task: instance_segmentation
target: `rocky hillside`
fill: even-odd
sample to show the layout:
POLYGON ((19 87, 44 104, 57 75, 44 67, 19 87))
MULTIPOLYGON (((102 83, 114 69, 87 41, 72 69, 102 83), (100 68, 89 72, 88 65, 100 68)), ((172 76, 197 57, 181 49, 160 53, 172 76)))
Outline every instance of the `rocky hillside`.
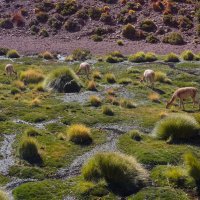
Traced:
POLYGON ((131 45, 136 45, 137 50, 152 48, 156 51, 168 51, 173 50, 178 51, 183 50, 183 47, 176 47, 173 45, 185 45, 184 48, 188 48, 199 51, 200 19, 200 14, 199 3, 192 0, 148 0, 82 0, 67 0, 63 1, 49 0, 35 0, 31 1, 25 0, 0 0, 0 46, 7 46, 10 48, 17 48, 23 51, 35 52, 50 48, 50 50, 57 51, 69 51, 74 48, 80 46, 92 49, 98 53, 102 53, 103 49, 121 49, 127 53, 132 51, 131 45), (65 47, 67 44, 68 48, 65 47))

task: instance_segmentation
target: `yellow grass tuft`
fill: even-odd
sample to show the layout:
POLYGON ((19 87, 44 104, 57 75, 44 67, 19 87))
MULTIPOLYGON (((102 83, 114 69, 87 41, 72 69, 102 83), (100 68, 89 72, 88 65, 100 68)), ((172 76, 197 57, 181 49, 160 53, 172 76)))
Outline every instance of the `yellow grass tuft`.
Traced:
POLYGON ((151 93, 148 95, 148 99, 152 101, 157 103, 160 102, 160 95, 156 93, 151 93))
POLYGON ((67 130, 67 135, 69 140, 77 144, 90 144, 92 141, 91 132, 90 128, 89 128, 82 124, 74 124, 70 126, 67 130))

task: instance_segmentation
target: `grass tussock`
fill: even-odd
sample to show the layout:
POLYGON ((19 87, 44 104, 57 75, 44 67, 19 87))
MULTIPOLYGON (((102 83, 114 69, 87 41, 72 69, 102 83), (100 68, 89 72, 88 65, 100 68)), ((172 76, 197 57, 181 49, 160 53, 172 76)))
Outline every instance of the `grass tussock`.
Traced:
POLYGON ((30 69, 27 70, 20 73, 20 80, 24 82, 26 84, 33 84, 38 83, 44 80, 44 76, 42 72, 38 70, 30 69))
POLYGON ((25 90, 26 88, 24 82, 19 80, 15 80, 17 81, 14 81, 12 85, 17 88, 21 90, 25 90))
POLYGON ((25 160, 31 164, 40 164, 42 161, 40 154, 39 155, 38 145, 35 139, 28 137, 24 139, 23 140, 20 145, 19 150, 19 155, 21 159, 25 160))
POLYGON ((183 114, 172 114, 157 122, 157 123, 153 131, 153 133, 157 138, 166 140, 170 139, 171 141, 176 140, 184 139, 185 140, 189 139, 197 135, 199 130, 199 125, 195 118, 189 115, 183 114))
POLYGON ((20 56, 20 55, 17 50, 12 49, 8 51, 6 55, 8 58, 19 58, 20 56))
POLYGON ((35 98, 34 99, 30 101, 30 106, 35 107, 39 107, 41 104, 41 100, 37 97, 35 98))
POLYGON ((73 92, 79 92, 83 85, 79 78, 72 69, 66 67, 64 68, 56 69, 49 74, 44 81, 44 88, 57 91, 60 92, 68 93, 73 92))
POLYGON ((40 135, 38 131, 36 129, 32 128, 28 128, 25 132, 26 136, 31 137, 35 137, 39 135, 40 135))
POLYGON ((9 199, 7 195, 4 191, 0 190, 0 199, 3 200, 9 200, 9 199))
POLYGON ((109 106, 103 106, 102 109, 102 113, 109 116, 113 116, 114 114, 114 113, 113 109, 109 106))
POLYGON ((96 70, 97 71, 93 71, 92 76, 93 79, 101 79, 102 77, 100 72, 96 70))
POLYGON ((52 60, 54 57, 52 53, 48 51, 46 51, 41 54, 42 58, 43 58, 47 60, 52 60))
POLYGON ((158 93, 152 92, 154 93, 150 93, 148 96, 148 99, 152 101, 152 102, 159 103, 160 103, 160 95, 158 93))
POLYGON ((74 124, 70 126, 67 130, 67 135, 69 140, 77 144, 86 145, 91 143, 92 141, 91 132, 90 128, 89 128, 82 124, 74 124))
POLYGON ((196 182, 199 189, 200 177, 200 162, 198 158, 194 155, 191 153, 187 153, 186 155, 185 153, 184 160, 187 167, 188 173, 196 182))
POLYGON ((97 87, 95 81, 92 80, 88 82, 87 89, 91 91, 97 91, 97 87))
POLYGON ((181 55, 183 59, 183 60, 190 61, 194 60, 195 59, 195 55, 192 51, 188 50, 187 50, 185 51, 184 51, 181 55))
POLYGON ((136 106, 131 100, 127 99, 121 99, 120 102, 121 107, 126 108, 130 108, 128 109, 135 108, 136 108, 136 106))
POLYGON ((164 61, 167 62, 179 62, 180 61, 179 56, 173 53, 170 53, 166 55, 164 61))
POLYGON ((82 169, 82 173, 85 179, 89 181, 98 181, 104 178, 106 182, 110 188, 114 191, 125 195, 130 194, 136 191, 137 191, 143 187, 147 184, 148 176, 148 175, 145 169, 136 161, 134 157, 133 157, 118 153, 101 153, 97 154, 86 163, 82 169))
POLYGON ((116 83, 116 79, 115 75, 111 73, 107 73, 105 76, 107 82, 112 84, 115 83, 116 83))
POLYGON ((155 81, 157 81, 161 83, 166 83, 171 84, 172 81, 168 78, 166 74, 160 71, 156 71, 155 74, 155 81))
POLYGON ((100 97, 93 95, 94 96, 90 96, 89 100, 91 105, 96 107, 101 106, 102 102, 102 99, 101 101, 100 97))

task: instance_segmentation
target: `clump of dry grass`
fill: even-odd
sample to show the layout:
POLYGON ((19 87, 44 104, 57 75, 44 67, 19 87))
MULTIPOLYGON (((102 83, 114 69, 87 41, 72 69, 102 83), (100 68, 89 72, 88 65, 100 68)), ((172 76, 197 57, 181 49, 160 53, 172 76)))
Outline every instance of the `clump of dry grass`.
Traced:
POLYGON ((107 94, 112 96, 116 96, 115 90, 111 88, 106 91, 107 94))
POLYGON ((155 80, 162 83, 166 83, 171 84, 172 81, 168 78, 166 74, 160 71, 156 71, 155 74, 155 80))
POLYGON ((105 76, 107 82, 110 83, 116 83, 116 79, 115 75, 111 73, 107 73, 105 76))
POLYGON ((158 93, 152 92, 154 93, 151 93, 148 95, 148 99, 154 102, 159 103, 160 103, 160 95, 158 93))
POLYGON ((101 79, 102 77, 100 72, 96 70, 97 71, 93 71, 92 75, 93 79, 101 79))
POLYGON ((21 90, 25 90, 26 86, 25 88, 24 82, 20 81, 21 80, 17 80, 13 82, 13 86, 21 90))
POLYGON ((87 89, 91 91, 97 91, 96 85, 95 81, 92 80, 88 82, 87 89))
POLYGON ((164 111, 162 111, 159 113, 159 117, 162 119, 168 116, 168 113, 164 111))
POLYGON ((77 144, 81 144, 83 145, 90 144, 92 141, 91 132, 90 128, 89 128, 82 124, 74 124, 70 126, 67 130, 67 135, 69 140, 77 144))
POLYGON ((121 99, 120 102, 121 107, 128 108, 136 108, 136 106, 131 100, 127 99, 121 99))
POLYGON ((113 109, 109 106, 103 106, 102 109, 102 113, 106 115, 113 116, 114 114, 114 113, 113 109))
POLYGON ((54 57, 52 53, 48 51, 46 51, 41 54, 41 55, 44 59, 49 60, 53 59, 54 57))
POLYGON ((89 99, 92 106, 98 107, 99 106, 102 104, 102 99, 101 101, 100 97, 94 95, 89 97, 91 98, 89 99))
POLYGON ((41 104, 41 100, 37 97, 35 98, 32 100, 31 99, 30 105, 34 107, 39 107, 41 104))
POLYGON ((110 103, 117 106, 121 104, 120 103, 114 96, 110 95, 108 97, 107 95, 106 102, 109 103, 110 103))
POLYGON ((43 81, 44 77, 44 76, 41 71, 32 69, 29 69, 26 71, 21 72, 20 77, 21 82, 22 81, 26 84, 28 84, 32 83, 33 84, 38 83, 42 81, 43 81))

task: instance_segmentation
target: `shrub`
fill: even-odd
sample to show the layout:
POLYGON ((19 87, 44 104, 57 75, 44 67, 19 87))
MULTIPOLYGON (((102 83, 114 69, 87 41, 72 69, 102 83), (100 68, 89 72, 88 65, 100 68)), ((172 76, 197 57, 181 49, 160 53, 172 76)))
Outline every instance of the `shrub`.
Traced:
POLYGON ((196 27, 197 35, 200 36, 200 25, 199 23, 196 27))
POLYGON ((89 50, 78 48, 79 49, 75 49, 72 53, 73 60, 79 60, 83 61, 88 59, 91 58, 91 52, 89 50))
POLYGON ((111 83, 115 83, 116 82, 116 78, 114 74, 110 73, 107 73, 105 76, 107 82, 113 84, 111 83))
POLYGON ((117 44, 120 46, 123 46, 124 44, 123 40, 117 40, 117 44))
POLYGON ((101 99, 97 96, 90 96, 90 101, 91 105, 97 107, 101 105, 102 103, 101 99))
POLYGON ((177 26, 177 21, 175 17, 173 15, 169 14, 167 15, 163 15, 163 23, 170 26, 177 26))
POLYGON ((0 19, 0 27, 5 29, 9 29, 13 28, 13 24, 11 20, 9 19, 0 19))
POLYGON ((38 131, 33 128, 28 128, 25 132, 26 136, 31 137, 35 137, 39 135, 40 135, 38 131))
POLYGON ((103 37, 96 34, 95 34, 91 36, 91 39, 96 42, 99 42, 103 41, 103 37))
POLYGON ((199 187, 200 177, 200 162, 197 158, 196 156, 191 153, 187 153, 186 155, 185 153, 184 160, 188 169, 188 172, 191 177, 196 181, 198 187, 199 187))
POLYGON ((146 38, 146 42, 151 43, 158 43, 159 41, 159 39, 155 36, 152 34, 148 35, 146 38))
POLYGON ((87 89, 91 91, 97 91, 96 84, 93 80, 92 80, 88 82, 87 89))
POLYGON ((148 176, 147 172, 146 171, 133 157, 118 153, 101 153, 97 154, 92 158, 84 165, 82 169, 82 173, 85 179, 91 181, 97 181, 103 178, 111 189, 121 194, 126 195, 136 192, 147 184, 148 176))
POLYGON ((172 45, 179 45, 184 44, 184 40, 181 34, 174 32, 172 32, 164 36, 163 41, 164 43, 168 43, 172 45))
POLYGON ((130 56, 129 56, 128 60, 131 62, 136 62, 137 63, 141 62, 145 62, 145 53, 143 52, 138 52, 134 54, 130 56))
POLYGON ((102 113, 106 115, 113 116, 114 114, 114 112, 111 107, 107 106, 103 106, 102 109, 102 113))
POLYGON ((60 92, 70 93, 71 92, 79 92, 81 88, 83 85, 79 78, 74 72, 72 69, 65 67, 66 68, 57 69, 53 71, 48 75, 44 81, 44 88, 57 91, 60 92))
POLYGON ((136 108, 136 106, 131 100, 125 99, 121 99, 120 102, 120 104, 122 107, 131 109, 132 108, 136 108))
POLYGON ((5 56, 9 50, 10 49, 6 48, 1 47, 0 50, 0 56, 5 56))
POLYGON ((182 28, 183 30, 187 30, 192 28, 193 26, 193 24, 192 20, 185 16, 180 16, 178 20, 179 28, 182 28))
POLYGON ((145 36, 142 34, 142 32, 137 31, 133 25, 132 24, 128 24, 124 26, 122 32, 122 34, 125 38, 133 40, 136 39, 141 39, 145 36))
POLYGON ((34 83, 38 83, 42 81, 43 81, 44 77, 44 76, 41 71, 32 69, 28 69, 27 71, 24 71, 20 73, 20 80, 24 82, 26 84, 34 83))
POLYGON ((151 52, 147 52, 145 56, 145 61, 148 62, 152 62, 157 60, 157 56, 153 53, 151 52))
POLYGON ((66 0, 68 1, 60 2, 56 3, 56 11, 62 15, 66 16, 67 15, 72 15, 77 12, 79 8, 77 4, 77 1, 75 0, 66 0))
POLYGON ((38 151, 38 146, 36 140, 35 140, 32 138, 27 138, 23 140, 20 145, 19 150, 19 154, 20 158, 25 160, 29 162, 31 164, 40 164, 42 160, 40 155, 38 151))
POLYGON ((76 14, 78 18, 86 20, 87 18, 88 20, 88 13, 86 9, 82 9, 78 11, 77 12, 76 14))
POLYGON ((8 58, 19 58, 20 56, 18 52, 17 51, 17 50, 12 49, 8 51, 6 55, 7 55, 8 58))
POLYGON ((199 125, 197 121, 192 116, 183 114, 172 114, 157 122, 157 123, 153 131, 153 134, 156 135, 157 138, 166 140, 169 139, 172 141, 175 140, 182 140, 180 139, 186 140, 191 138, 197 135, 199 130, 199 125))
POLYGON ((5 192, 0 190, 0 199, 3 200, 9 200, 9 199, 6 193, 5 192))
POLYGON ((151 32, 155 31, 157 27, 156 27, 155 23, 151 20, 144 20, 146 21, 142 21, 140 24, 140 28, 145 31, 150 32, 151 32))
POLYGON ((53 59, 54 57, 52 53, 47 51, 46 51, 41 54, 44 59, 49 60, 53 59))
POLYGON ((170 53, 165 56, 165 60, 163 61, 168 62, 179 62, 180 61, 178 55, 177 55, 173 53, 170 53))
POLYGON ((91 7, 88 9, 88 13, 91 18, 95 20, 99 20, 101 16, 101 10, 99 8, 95 7, 91 7))
POLYGON ((18 26, 24 26, 25 22, 24 23, 24 18, 20 12, 16 12, 18 13, 14 13, 12 17, 12 22, 16 24, 18 26))
POLYGON ((45 12, 40 12, 36 14, 36 18, 39 22, 44 23, 46 23, 47 22, 49 17, 47 13, 45 12))
POLYGON ((102 13, 100 18, 100 22, 101 21, 107 24, 111 24, 113 21, 112 16, 108 13, 102 13))
POLYGON ((102 77, 101 78, 101 73, 98 71, 93 71, 92 75, 93 79, 101 79, 102 77))
POLYGON ((57 30, 61 28, 62 26, 62 22, 57 19, 54 17, 50 18, 48 21, 48 25, 54 29, 55 30, 57 30))
POLYGON ((65 22, 64 27, 67 31, 71 32, 75 32, 79 31, 81 27, 80 26, 78 22, 74 20, 69 19, 69 20, 65 22))
POLYGON ((181 55, 183 59, 187 61, 191 61, 194 60, 195 56, 192 51, 188 50, 184 51, 181 55))
POLYGON ((90 128, 89 128, 82 124, 73 124, 75 125, 71 125, 67 130, 67 135, 69 140, 77 144, 82 144, 82 145, 86 144, 90 144, 92 141, 91 132, 90 128))
POLYGON ((40 30, 36 25, 32 25, 30 28, 31 34, 33 35, 37 34, 40 30))
POLYGON ((48 37, 49 35, 48 31, 44 28, 42 30, 41 28, 39 35, 44 37, 48 37))

